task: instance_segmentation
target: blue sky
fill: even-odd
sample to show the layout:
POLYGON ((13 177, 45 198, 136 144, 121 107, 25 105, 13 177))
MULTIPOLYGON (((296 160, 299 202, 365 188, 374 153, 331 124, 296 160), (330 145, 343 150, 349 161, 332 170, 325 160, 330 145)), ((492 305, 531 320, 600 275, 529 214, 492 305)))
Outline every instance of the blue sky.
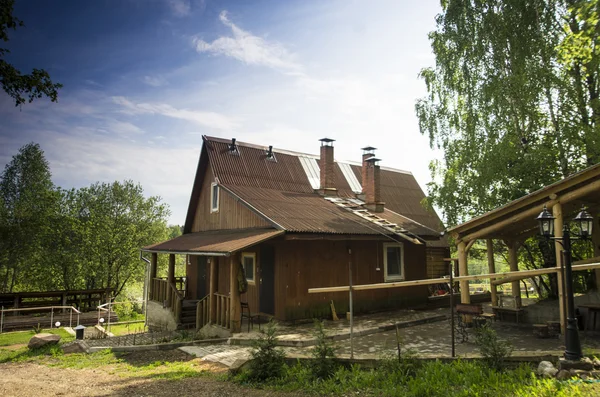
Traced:
POLYGON ((381 165, 412 171, 423 188, 430 179, 427 163, 436 156, 419 130, 414 110, 415 101, 426 94, 424 83, 417 78, 420 69, 435 64, 426 34, 435 28, 435 17, 441 10, 438 0, 408 1, 315 1, 108 0, 76 1, 17 0, 14 15, 25 21, 25 26, 11 33, 9 61, 21 69, 46 68, 54 80, 64 84, 56 104, 43 99, 16 109, 10 97, 0 91, 0 165, 2 169, 22 145, 32 141, 40 143, 49 160, 55 184, 65 188, 86 186, 94 182, 132 179, 141 183, 148 195, 160 195, 172 210, 171 223, 183 224, 204 134, 316 154, 321 137, 335 138, 336 159, 359 161, 363 145, 378 146, 377 156, 383 159, 381 165))

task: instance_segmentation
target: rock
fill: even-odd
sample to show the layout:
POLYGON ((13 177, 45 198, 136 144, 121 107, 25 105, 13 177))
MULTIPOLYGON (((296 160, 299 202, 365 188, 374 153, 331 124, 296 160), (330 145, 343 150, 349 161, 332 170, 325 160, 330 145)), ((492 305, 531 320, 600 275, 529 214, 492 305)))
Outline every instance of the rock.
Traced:
POLYGON ((59 335, 52 334, 48 333, 40 333, 34 335, 30 340, 28 344, 28 349, 36 349, 48 345, 58 344, 61 338, 59 335))
POLYGON ((63 345, 62 349, 64 354, 79 353, 83 353, 87 352, 87 347, 85 343, 85 342, 78 340, 71 343, 63 345))
POLYGON ((572 376, 570 372, 571 371, 565 370, 564 369, 559 371, 558 372, 556 375, 556 379, 559 380, 567 380, 571 378, 572 376))
POLYGON ((539 365, 537 370, 537 374, 540 376, 547 377, 554 377, 558 371, 553 365, 551 362, 547 361, 541 361, 539 365))
POLYGON ((600 369, 600 360, 598 358, 594 358, 593 363, 595 369, 600 369))
POLYGON ((585 360, 585 358, 581 360, 567 360, 562 357, 559 361, 558 368, 568 370, 574 369, 578 370, 589 371, 593 370, 593 365, 590 359, 585 360))
POLYGON ((590 374, 593 377, 597 379, 600 379, 600 371, 596 370, 595 371, 591 371, 590 374))

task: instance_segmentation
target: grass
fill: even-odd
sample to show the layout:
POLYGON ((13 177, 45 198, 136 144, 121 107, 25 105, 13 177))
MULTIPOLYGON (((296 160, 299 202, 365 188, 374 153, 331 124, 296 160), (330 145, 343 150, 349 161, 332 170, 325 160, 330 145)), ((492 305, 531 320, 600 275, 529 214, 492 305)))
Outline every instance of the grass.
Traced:
POLYGON ((553 379, 537 379, 530 366, 522 366, 516 369, 503 371, 496 371, 476 362, 458 361, 448 364, 436 361, 410 366, 388 361, 388 364, 369 370, 361 370, 357 365, 350 368, 339 367, 328 379, 316 379, 309 367, 300 364, 290 367, 286 366, 282 376, 259 384, 249 382, 247 374, 243 372, 232 379, 235 382, 261 388, 290 392, 302 392, 315 395, 356 395, 377 396, 381 395, 414 397, 427 396, 462 397, 470 396, 493 397, 507 396, 522 397, 578 397, 597 396, 600 392, 600 384, 592 384, 557 381, 553 379))
MULTIPOLYGON (((22 344, 27 344, 31 338, 36 333, 32 330, 30 331, 21 331, 4 333, 0 334, 0 346, 8 346, 22 344)), ((48 333, 60 335, 62 343, 68 342, 74 340, 74 336, 71 335, 62 328, 55 328, 51 329, 46 329, 41 331, 44 333, 48 333)))
MULTIPOLYGON (((113 335, 118 336, 136 333, 145 332, 146 328, 143 322, 138 323, 128 324, 118 324, 110 326, 110 331, 113 335)), ((105 328, 106 330, 106 325, 105 328)))

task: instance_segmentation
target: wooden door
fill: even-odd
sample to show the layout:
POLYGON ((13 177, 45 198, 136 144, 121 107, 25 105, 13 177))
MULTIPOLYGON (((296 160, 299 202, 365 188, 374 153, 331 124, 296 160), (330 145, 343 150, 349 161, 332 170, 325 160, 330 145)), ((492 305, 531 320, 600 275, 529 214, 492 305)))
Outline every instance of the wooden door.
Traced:
POLYGON ((260 312, 267 314, 274 315, 274 300, 275 262, 274 247, 266 245, 261 247, 260 256, 260 267, 259 290, 259 300, 260 312))

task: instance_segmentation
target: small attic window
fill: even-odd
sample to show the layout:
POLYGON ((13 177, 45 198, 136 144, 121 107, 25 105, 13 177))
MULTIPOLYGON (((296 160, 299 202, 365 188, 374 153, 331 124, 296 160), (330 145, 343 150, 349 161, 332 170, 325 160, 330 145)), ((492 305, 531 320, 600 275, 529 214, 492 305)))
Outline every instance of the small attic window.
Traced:
POLYGON ((211 186, 211 213, 214 212, 218 212, 219 208, 219 187, 217 183, 212 183, 211 186))

